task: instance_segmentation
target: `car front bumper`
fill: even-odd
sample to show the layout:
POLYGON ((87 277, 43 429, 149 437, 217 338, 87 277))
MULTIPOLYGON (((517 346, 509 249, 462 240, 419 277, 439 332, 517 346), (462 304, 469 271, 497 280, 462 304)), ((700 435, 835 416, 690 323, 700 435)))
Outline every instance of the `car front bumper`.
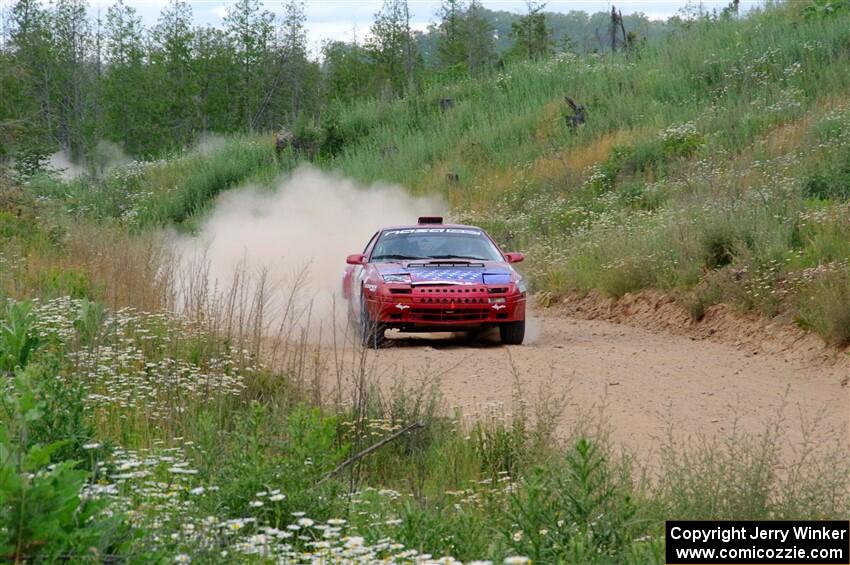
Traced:
POLYGON ((526 298, 525 293, 519 291, 514 283, 507 285, 426 285, 421 286, 401 285, 385 285, 374 293, 369 293, 364 297, 370 318, 391 328, 397 328, 408 331, 447 331, 465 329, 472 329, 525 319, 526 298))

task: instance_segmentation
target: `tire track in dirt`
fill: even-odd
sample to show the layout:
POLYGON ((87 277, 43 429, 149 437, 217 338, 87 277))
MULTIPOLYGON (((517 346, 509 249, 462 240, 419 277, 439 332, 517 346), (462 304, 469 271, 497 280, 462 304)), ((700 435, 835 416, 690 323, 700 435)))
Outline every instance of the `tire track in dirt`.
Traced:
POLYGON ((760 352, 684 336, 652 332, 635 327, 598 320, 580 320, 549 311, 539 319, 540 335, 533 343, 507 348, 488 338, 468 344, 459 339, 408 339, 395 341, 391 347, 377 351, 375 362, 384 381, 396 378, 411 381, 424 374, 442 374, 440 386, 450 407, 460 407, 466 415, 478 413, 493 402, 510 408, 515 372, 529 401, 541 390, 548 390, 550 397, 561 391, 569 391, 561 414, 560 429, 565 434, 581 415, 604 406, 603 413, 614 443, 651 460, 671 426, 677 438, 728 435, 733 429, 757 435, 781 415, 786 427, 786 446, 798 445, 807 426, 835 439, 850 439, 850 389, 846 388, 847 364, 814 364, 784 355, 760 352))

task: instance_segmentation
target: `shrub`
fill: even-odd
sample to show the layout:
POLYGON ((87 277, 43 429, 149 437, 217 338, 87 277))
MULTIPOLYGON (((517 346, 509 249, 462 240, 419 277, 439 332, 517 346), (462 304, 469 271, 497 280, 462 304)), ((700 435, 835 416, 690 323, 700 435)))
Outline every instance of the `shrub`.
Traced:
POLYGON ((730 264, 734 261, 738 245, 738 236, 732 227, 727 224, 718 224, 714 223, 707 227, 700 237, 701 259, 702 265, 711 270, 721 268, 730 264))
POLYGON ((826 163, 819 161, 816 169, 808 174, 803 180, 802 189, 805 197, 823 200, 843 200, 850 197, 850 154, 843 150, 841 153, 830 157, 826 163))
POLYGON ((797 322, 803 327, 816 332, 828 343, 838 346, 844 346, 850 344, 850 274, 845 269, 828 273, 809 284, 796 299, 797 322))
POLYGON ((688 294, 684 301, 685 308, 693 321, 701 321, 705 315, 707 309, 713 305, 718 303, 724 299, 722 288, 717 281, 711 279, 705 281, 688 294))
POLYGON ((87 273, 80 268, 70 267, 60 268, 48 267, 37 273, 37 284, 43 296, 50 298, 66 296, 76 299, 86 299, 93 298, 96 293, 95 285, 87 273))
POLYGON ((566 454, 562 462, 547 468, 539 467, 522 482, 516 494, 511 497, 509 515, 515 529, 506 533, 506 543, 512 551, 532 558, 532 562, 549 563, 563 562, 576 563, 616 562, 637 535, 639 528, 635 519, 637 509, 632 500, 631 487, 612 466, 605 451, 595 442, 581 437, 566 454))
POLYGON ((81 492, 88 476, 87 472, 77 468, 77 462, 69 459, 51 465, 51 461, 67 441, 57 441, 44 445, 34 442, 30 432, 44 416, 45 406, 34 382, 39 371, 37 366, 16 372, 14 391, 5 389, 3 393, 4 425, 0 427, 0 448, 5 456, 0 472, 0 553, 13 562, 49 562, 59 560, 80 561, 96 559, 98 555, 107 554, 121 517, 113 513, 110 519, 99 512, 105 507, 105 501, 81 500, 81 492))
POLYGON ((4 371, 11 372, 16 369, 26 367, 31 356, 42 342, 33 330, 33 323, 32 304, 28 302, 8 302, 5 306, 4 316, 0 321, 0 372, 4 371))

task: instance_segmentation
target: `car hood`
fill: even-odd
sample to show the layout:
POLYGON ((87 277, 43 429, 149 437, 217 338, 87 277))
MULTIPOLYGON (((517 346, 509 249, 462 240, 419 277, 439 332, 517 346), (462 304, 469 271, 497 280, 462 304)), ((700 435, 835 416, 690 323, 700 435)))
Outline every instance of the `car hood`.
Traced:
POLYGON ((394 274, 410 274, 411 284, 458 284, 462 285, 485 284, 509 284, 515 277, 515 272, 511 266, 505 262, 497 261, 474 261, 467 263, 440 260, 428 262, 419 261, 403 262, 377 263, 375 267, 382 276, 394 274))

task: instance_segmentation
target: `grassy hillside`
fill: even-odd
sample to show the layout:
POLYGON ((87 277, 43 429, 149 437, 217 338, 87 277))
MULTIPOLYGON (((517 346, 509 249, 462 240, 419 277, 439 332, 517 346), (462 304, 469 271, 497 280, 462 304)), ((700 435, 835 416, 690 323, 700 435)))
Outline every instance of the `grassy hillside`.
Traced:
POLYGON ((365 181, 381 179, 401 182, 416 192, 438 191, 446 195, 457 218, 486 225, 503 244, 529 251, 531 276, 538 290, 557 295, 572 290, 599 290, 614 297, 651 287, 682 294, 695 318, 709 305, 720 300, 772 316, 786 311, 836 344, 850 341, 847 261, 850 255, 846 200, 850 194, 850 160, 846 148, 850 127, 850 73, 850 16, 845 10, 825 17, 806 17, 797 3, 741 19, 702 20, 684 24, 667 39, 618 56, 567 57, 510 67, 492 78, 438 86, 423 95, 389 104, 375 102, 348 109, 339 126, 347 143, 341 154, 323 164, 365 181), (565 94, 587 106, 587 123, 574 130, 565 126, 565 94), (441 113, 437 99, 454 98, 455 108, 441 113), (449 172, 457 174, 460 182, 449 181, 449 172))
MULTIPOLYGON (((133 563, 301 562, 314 558, 419 563, 482 559, 497 563, 663 563, 663 519, 846 518, 850 504, 844 444, 825 459, 808 444, 778 472, 782 439, 771 424, 762 435, 663 447, 665 466, 650 479, 605 441, 604 421, 572 430, 567 439, 556 437, 556 422, 566 406, 556 390, 516 390, 514 406, 481 406, 481 414, 447 416, 436 386, 429 378, 380 391, 365 354, 339 368, 339 379, 355 389, 352 398, 316 387, 322 352, 301 342, 269 347, 259 300, 228 309, 217 303, 203 275, 181 288, 174 278, 175 260, 157 238, 159 227, 191 230, 218 193, 247 182, 265 186, 304 157, 291 153, 275 160, 271 135, 208 140, 191 150, 66 181, 48 173, 20 182, 0 174, 0 335, 0 451, 6 454, 0 484, 0 552, 15 561, 118 560, 133 563), (335 474, 345 458, 417 420, 425 426, 335 474), (187 297, 191 300, 181 316, 172 312, 187 297)), ((366 181, 398 181, 417 194, 443 193, 456 219, 484 224, 507 247, 529 252, 528 271, 537 290, 554 298, 575 290, 597 290, 613 296, 655 287, 678 295, 695 317, 718 300, 771 316, 786 315, 839 345, 850 341, 850 103, 850 14, 838 12, 808 18, 794 5, 740 19, 698 20, 683 25, 667 38, 625 54, 573 57, 509 66, 494 76, 434 86, 404 100, 362 102, 344 109, 318 133, 340 150, 315 158, 318 165, 366 181), (587 106, 587 123, 573 130, 565 126, 565 94, 587 106), (441 112, 439 99, 454 98, 454 108, 441 112)))

